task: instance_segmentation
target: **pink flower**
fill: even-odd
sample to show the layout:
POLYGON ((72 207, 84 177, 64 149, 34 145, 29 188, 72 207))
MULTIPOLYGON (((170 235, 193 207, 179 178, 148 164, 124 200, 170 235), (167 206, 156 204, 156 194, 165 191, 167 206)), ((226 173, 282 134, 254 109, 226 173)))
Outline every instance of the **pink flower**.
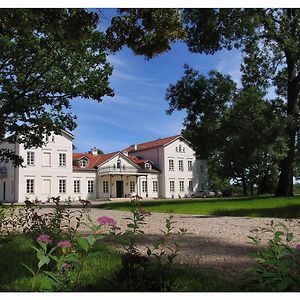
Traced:
POLYGON ((69 240, 65 240, 63 241, 59 241, 57 244, 58 247, 62 247, 71 248, 73 246, 71 242, 69 240))
POLYGON ((297 244, 295 248, 295 249, 300 250, 300 244, 297 244))
POLYGON ((42 242, 48 244, 52 243, 52 240, 51 240, 49 235, 43 234, 42 234, 37 238, 37 242, 42 242))
POLYGON ((113 219, 109 217, 105 216, 101 217, 100 216, 97 220, 100 224, 101 225, 112 226, 110 227, 116 228, 117 222, 113 219))

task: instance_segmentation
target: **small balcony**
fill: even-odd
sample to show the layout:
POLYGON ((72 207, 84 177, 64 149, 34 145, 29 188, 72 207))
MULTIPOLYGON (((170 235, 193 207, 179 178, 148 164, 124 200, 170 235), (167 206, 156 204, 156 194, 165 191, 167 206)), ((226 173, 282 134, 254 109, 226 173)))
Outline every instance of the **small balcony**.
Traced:
POLYGON ((136 168, 128 166, 122 166, 119 168, 118 168, 115 166, 108 166, 106 167, 102 167, 98 168, 98 173, 101 174, 139 174, 140 172, 141 171, 136 168))

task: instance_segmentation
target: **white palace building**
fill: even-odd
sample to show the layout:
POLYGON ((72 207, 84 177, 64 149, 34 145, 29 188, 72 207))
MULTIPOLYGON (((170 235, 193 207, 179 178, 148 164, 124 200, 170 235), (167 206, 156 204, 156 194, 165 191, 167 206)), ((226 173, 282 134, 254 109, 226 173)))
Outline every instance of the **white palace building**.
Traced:
POLYGON ((208 189, 207 160, 197 158, 188 141, 179 135, 156 140, 140 144, 134 144, 123 150, 111 153, 99 155, 95 149, 90 153, 73 153, 72 148, 73 135, 65 131, 59 135, 54 135, 47 137, 47 143, 43 148, 26 149, 20 144, 13 144, 5 141, 0 144, 0 148, 9 148, 24 159, 24 167, 15 167, 10 163, 0 163, 0 202, 23 202, 27 199, 45 201, 52 197, 60 196, 62 200, 70 199, 75 200, 84 199, 89 200, 109 198, 126 198, 135 193, 144 198, 181 198, 190 196, 194 191, 208 189))

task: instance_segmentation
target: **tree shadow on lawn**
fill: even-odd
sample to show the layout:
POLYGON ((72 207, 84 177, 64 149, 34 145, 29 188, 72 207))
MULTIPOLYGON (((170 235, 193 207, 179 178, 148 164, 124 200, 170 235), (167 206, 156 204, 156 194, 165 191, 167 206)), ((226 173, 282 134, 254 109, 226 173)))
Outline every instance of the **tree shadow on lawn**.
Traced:
MULTIPOLYGON (((236 203, 248 201, 253 199, 258 200, 275 199, 274 196, 267 196, 263 197, 254 197, 232 198, 210 198, 180 199, 172 200, 174 199, 164 200, 159 200, 161 199, 153 200, 145 200, 147 201, 140 200, 139 202, 140 206, 144 207, 145 208, 151 206, 155 207, 158 206, 173 204, 186 204, 186 205, 198 203, 205 204, 212 204, 210 203, 218 204, 222 205, 222 204, 230 202, 236 203)), ((130 202, 118 202, 116 203, 109 203, 101 204, 97 205, 97 208, 110 209, 114 209, 128 207, 132 207, 132 203, 130 202)))
POLYGON ((212 215, 223 216, 237 216, 242 217, 246 216, 253 217, 259 217, 288 218, 300 218, 300 205, 294 205, 286 207, 267 208, 247 209, 225 210, 219 209, 221 210, 216 210, 211 213, 211 217, 212 215))
POLYGON ((20 263, 26 263, 29 267, 36 266, 37 262, 36 254, 31 247, 33 244, 29 239, 21 236, 17 236, 12 239, 0 239, 0 291, 4 288, 10 290, 13 282, 19 279, 26 278, 30 278, 31 276, 28 270, 20 263))

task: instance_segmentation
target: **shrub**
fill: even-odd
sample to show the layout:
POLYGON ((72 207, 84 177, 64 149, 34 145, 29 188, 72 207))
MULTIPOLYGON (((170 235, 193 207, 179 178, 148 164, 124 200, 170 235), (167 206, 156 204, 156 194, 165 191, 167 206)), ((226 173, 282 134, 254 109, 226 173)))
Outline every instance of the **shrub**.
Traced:
POLYGON ((267 233, 272 235, 272 237, 268 242, 266 247, 263 247, 255 253, 250 254, 257 260, 257 266, 248 269, 247 271, 250 272, 251 276, 248 281, 251 288, 263 291, 289 291, 300 290, 300 263, 299 258, 300 250, 298 250, 300 245, 293 249, 292 244, 294 237, 292 232, 290 232, 286 225, 281 223, 274 225, 273 220, 270 228, 266 228, 262 230, 262 234, 254 237, 249 237, 252 244, 259 246, 261 245, 261 236, 267 233))

